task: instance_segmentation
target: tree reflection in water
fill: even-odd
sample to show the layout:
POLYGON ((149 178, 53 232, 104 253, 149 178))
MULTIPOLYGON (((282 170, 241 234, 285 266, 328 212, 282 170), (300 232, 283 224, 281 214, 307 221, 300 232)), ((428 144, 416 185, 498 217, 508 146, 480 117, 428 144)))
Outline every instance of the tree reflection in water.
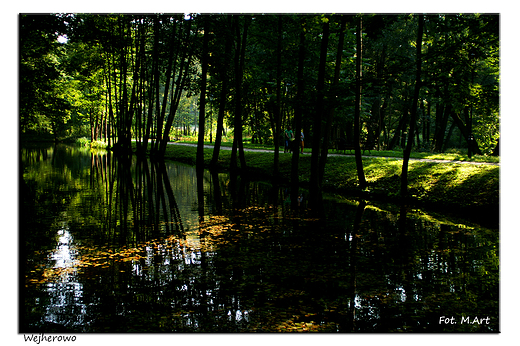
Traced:
POLYGON ((472 225, 428 220, 404 208, 384 211, 364 201, 324 199, 326 215, 317 219, 303 205, 293 210, 287 200, 286 188, 262 182, 251 182, 243 177, 204 171, 180 164, 136 159, 119 160, 108 154, 53 147, 33 161, 31 151, 25 152, 23 183, 30 187, 23 203, 25 216, 36 220, 32 223, 21 223, 22 238, 28 248, 22 254, 26 287, 22 295, 25 305, 20 332, 49 331, 49 322, 74 331, 101 332, 220 332, 265 331, 387 332, 394 331, 431 332, 498 331, 498 232, 472 225), (490 324, 439 325, 439 316, 490 316, 490 324), (63 238, 55 245, 57 232, 63 238), (61 198, 51 198, 50 191, 61 198))

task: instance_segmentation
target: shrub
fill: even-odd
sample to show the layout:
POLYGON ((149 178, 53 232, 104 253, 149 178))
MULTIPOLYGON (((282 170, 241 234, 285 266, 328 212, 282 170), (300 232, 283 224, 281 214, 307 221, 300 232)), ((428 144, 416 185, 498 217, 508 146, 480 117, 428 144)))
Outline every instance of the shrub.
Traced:
POLYGON ((90 148, 105 148, 109 145, 106 142, 102 141, 93 141, 90 146, 92 147, 90 148))
POLYGON ((76 144, 80 146, 88 146, 90 144, 90 140, 85 137, 80 137, 82 138, 77 138, 76 140, 76 144))

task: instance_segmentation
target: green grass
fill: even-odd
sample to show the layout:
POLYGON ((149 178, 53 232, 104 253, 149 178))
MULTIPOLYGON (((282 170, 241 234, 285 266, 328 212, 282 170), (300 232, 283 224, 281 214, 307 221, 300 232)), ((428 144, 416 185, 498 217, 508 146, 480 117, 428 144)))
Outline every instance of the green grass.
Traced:
MULTIPOLYGON (((478 162, 499 163, 501 158, 496 156, 474 155, 470 158, 468 158, 467 151, 456 149, 452 149, 445 153, 417 152, 412 152, 410 158, 423 159, 455 161, 472 162, 478 162)), ((373 150, 369 151, 365 150, 363 156, 384 157, 403 158, 403 150, 380 150, 382 151, 373 150)), ((274 150, 274 146, 271 144, 252 144, 249 139, 244 139, 244 148, 251 149, 257 149, 274 150)), ((177 142, 179 143, 197 144, 197 140, 188 138, 177 142)), ((343 154, 343 151, 338 151, 330 148, 329 154, 343 154)), ((221 146, 228 147, 232 147, 232 142, 222 142, 221 146)), ((311 148, 305 148, 304 153, 310 154, 312 150, 311 148)), ((353 155, 355 151, 346 151, 345 155, 353 155)), ((209 142, 205 142, 205 145, 214 145, 214 143, 209 142)), ((279 148, 282 153, 283 151, 283 146, 279 148)))
POLYGON ((80 146, 86 147, 90 146, 92 148, 103 149, 107 148, 108 144, 106 142, 102 141, 97 141, 99 140, 93 141, 89 141, 91 140, 85 137, 80 137, 82 138, 77 138, 74 143, 80 146))
MULTIPOLYGON (((408 174, 409 182, 409 192, 413 199, 419 203, 457 209, 472 208, 492 208, 499 205, 499 166, 493 165, 480 165, 453 163, 443 163, 416 161, 410 161, 408 174)), ((363 163, 364 171, 368 186, 365 192, 373 196, 388 199, 397 199, 400 192, 400 179, 403 161, 392 158, 372 157, 363 157, 363 163)), ((351 156, 329 156, 327 162, 323 184, 324 191, 340 194, 348 194, 360 191, 356 170, 355 158, 351 156)), ((272 177, 274 153, 268 152, 246 152, 245 156, 250 175, 267 179, 272 177)), ((164 158, 191 164, 195 164, 196 152, 196 147, 169 145, 164 158)), ((301 155, 299 162, 299 177, 302 184, 308 183, 310 176, 310 155, 301 155)), ((279 171, 282 179, 289 182, 292 155, 281 152, 279 171)), ((228 170, 231 154, 231 150, 220 150, 218 167, 223 170, 228 170)), ((213 149, 205 149, 205 164, 209 165, 213 153, 213 149)))

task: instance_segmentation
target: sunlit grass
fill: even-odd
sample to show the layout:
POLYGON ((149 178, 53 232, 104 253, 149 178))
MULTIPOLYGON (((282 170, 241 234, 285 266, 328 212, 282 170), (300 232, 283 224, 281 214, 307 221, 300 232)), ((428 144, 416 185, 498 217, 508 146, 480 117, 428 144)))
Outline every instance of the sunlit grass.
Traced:
MULTIPOLYGON (((500 156, 474 155, 470 158, 468 157, 467 152, 461 149, 451 149, 447 152, 443 153, 421 152, 413 152, 410 154, 410 158, 421 159, 456 161, 483 162, 496 163, 500 162, 500 156)), ((380 157, 399 158, 403 157, 403 150, 369 150, 371 151, 366 150, 361 154, 364 156, 380 157)), ((273 143, 259 144, 253 144, 250 140, 246 139, 244 141, 244 148, 249 149, 275 150, 273 143)), ((354 151, 339 151, 334 149, 330 149, 328 154, 341 155, 354 155, 354 151)), ((197 139, 189 137, 176 142, 178 143, 197 144, 197 139)), ((233 142, 224 140, 221 144, 222 147, 231 147, 233 142)), ((312 150, 311 148, 305 148, 304 153, 310 154, 312 150)), ((213 146, 215 142, 210 142, 208 141, 203 144, 213 146)), ((280 153, 283 153, 283 146, 279 146, 280 153)))
MULTIPOLYGON (((408 179, 408 190, 411 196, 419 201, 456 207, 499 204, 499 166, 487 165, 473 165, 469 164, 428 162, 411 160, 409 164, 408 179)), ((367 191, 392 198, 400 196, 402 165, 402 161, 392 157, 376 157, 364 156, 363 161, 364 174, 368 184, 367 191)), ((340 194, 359 190, 359 183, 357 175, 355 159, 352 155, 328 156, 323 182, 323 190, 340 194)), ((261 179, 271 179, 274 168, 274 152, 249 152, 245 151, 245 155, 249 176, 261 179)), ((196 147, 170 145, 167 150, 166 158, 195 165, 196 147)), ((301 155, 299 161, 299 182, 304 186, 309 183, 311 166, 311 155, 301 155)), ((285 154, 281 151, 279 159, 279 172, 282 180, 290 182, 291 162, 292 154, 285 154)), ((220 150, 218 165, 223 171, 228 169, 231 156, 231 150, 220 150)), ((205 151, 205 163, 209 165, 214 150, 208 147, 205 151)), ((443 156, 444 161, 448 158, 455 159, 457 154, 449 154, 452 156, 443 156)), ((429 155, 429 158, 439 159, 441 157, 429 155)))

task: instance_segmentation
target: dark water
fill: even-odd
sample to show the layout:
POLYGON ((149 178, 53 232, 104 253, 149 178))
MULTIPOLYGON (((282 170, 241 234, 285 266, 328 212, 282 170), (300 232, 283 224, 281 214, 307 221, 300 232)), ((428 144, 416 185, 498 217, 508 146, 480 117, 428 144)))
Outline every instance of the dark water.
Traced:
POLYGON ((105 152, 64 146, 25 149, 21 151, 23 177, 20 181, 20 332, 233 332, 256 331, 391 332, 499 332, 499 230, 437 217, 395 206, 379 206, 356 200, 325 199, 326 218, 315 218, 306 208, 305 191, 299 209, 291 209, 286 187, 231 178, 227 174, 197 173, 193 167, 171 162, 155 163, 149 161, 116 159, 105 152))

